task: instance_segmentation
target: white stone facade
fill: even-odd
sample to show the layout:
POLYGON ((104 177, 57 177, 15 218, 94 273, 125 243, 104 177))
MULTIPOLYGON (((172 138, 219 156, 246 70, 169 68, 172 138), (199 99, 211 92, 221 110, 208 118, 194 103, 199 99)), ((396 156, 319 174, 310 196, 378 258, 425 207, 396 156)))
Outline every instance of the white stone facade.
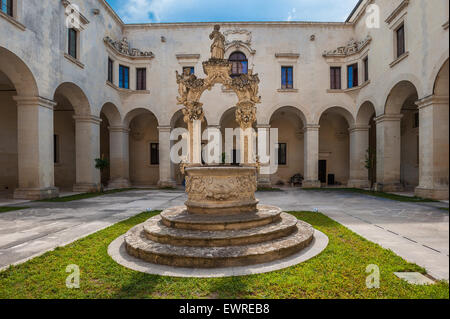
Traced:
MULTIPOLYGON (((439 199, 448 198, 449 168, 448 72, 449 68, 448 16, 449 4, 448 0, 362 0, 345 23, 273 22, 220 23, 227 40, 226 59, 236 50, 244 53, 253 72, 259 74, 262 103, 258 105, 257 128, 279 128, 279 142, 287 145, 286 163, 272 176, 260 176, 261 184, 289 183, 290 177, 296 174, 304 175, 304 187, 316 187, 330 182, 333 176, 336 183, 353 187, 368 187, 371 180, 379 190, 415 189, 416 195, 439 199), (347 89, 347 65, 358 64, 358 86, 347 89), (293 67, 293 88, 282 89, 281 67, 293 67), (341 67, 341 89, 330 89, 330 67, 341 67), (397 57, 396 30, 404 25, 405 53, 397 57), (368 28, 366 23, 373 13, 368 7, 374 4, 379 8, 379 28, 368 28), (367 149, 376 155, 376 167, 369 171, 365 166, 367 149), (368 56, 368 80, 365 81, 364 60, 368 56)), ((131 185, 150 185, 171 186, 182 181, 179 171, 169 160, 171 129, 182 126, 175 71, 181 72, 183 67, 194 67, 197 75, 204 78, 201 63, 209 58, 211 23, 180 23, 125 25, 104 0, 14 0, 12 17, 0 11, 0 192, 13 192, 16 198, 43 198, 57 195, 59 189, 96 190, 102 181, 113 187, 127 187, 131 185), (72 3, 79 7, 80 19, 75 59, 69 55, 68 30, 65 23, 72 3), (119 65, 129 67, 129 89, 119 88, 119 65), (93 160, 103 155, 111 161, 110 169, 101 175, 93 160), (146 89, 137 91, 137 68, 146 68, 146 89), (150 150, 152 144, 159 144, 159 163, 151 163, 150 150), (130 51, 120 52, 113 42, 127 38, 130 51), (113 83, 107 83, 109 57, 114 62, 113 83)), ((232 110, 237 101, 234 94, 216 86, 202 97, 206 120, 203 127, 236 127, 232 110)))

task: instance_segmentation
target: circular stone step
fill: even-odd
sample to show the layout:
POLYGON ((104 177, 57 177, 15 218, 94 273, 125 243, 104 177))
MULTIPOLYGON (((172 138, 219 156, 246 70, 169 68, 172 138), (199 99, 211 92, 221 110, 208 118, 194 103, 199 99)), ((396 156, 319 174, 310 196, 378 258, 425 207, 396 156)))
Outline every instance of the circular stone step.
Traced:
POLYGON ((125 245, 128 253, 133 256, 148 262, 158 264, 178 267, 201 268, 212 268, 242 266, 264 263, 287 257, 307 247, 313 241, 314 230, 311 225, 301 221, 298 221, 295 232, 288 236, 262 243, 239 246, 219 247, 196 247, 176 246, 158 243, 150 240, 146 237, 143 224, 137 226, 131 229, 125 236, 125 245))
POLYGON ((147 238, 156 242, 164 244, 169 244, 177 246, 204 247, 213 247, 234 246, 245 245, 263 242, 276 239, 290 235, 295 231, 298 220, 294 216, 283 213, 280 220, 277 222, 255 228, 240 230, 206 231, 177 229, 168 227, 161 223, 161 217, 157 216, 150 219, 144 223, 144 230, 147 238))
POLYGON ((253 213, 248 213, 225 215, 214 215, 196 214, 188 213, 186 206, 173 207, 165 210, 161 213, 161 221, 166 227, 189 230, 207 230, 211 231, 226 230, 240 230, 258 227, 270 224, 279 221, 282 211, 279 207, 264 205, 257 205, 258 211, 253 213))

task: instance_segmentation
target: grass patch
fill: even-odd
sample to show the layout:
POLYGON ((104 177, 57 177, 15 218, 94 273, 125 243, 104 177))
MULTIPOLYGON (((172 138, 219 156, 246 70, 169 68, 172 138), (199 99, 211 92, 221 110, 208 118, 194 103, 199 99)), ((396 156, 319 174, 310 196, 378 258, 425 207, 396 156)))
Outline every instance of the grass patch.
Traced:
POLYGON ((27 209, 30 207, 0 207, 0 213, 4 213, 12 211, 23 210, 23 209, 27 209))
POLYGON ((333 220, 319 213, 303 212, 291 213, 296 217, 309 223, 329 236, 330 244, 320 255, 304 263, 279 271, 263 274, 242 277, 202 279, 165 277, 136 272, 120 266, 110 258, 107 252, 108 245, 119 236, 134 226, 157 214, 157 212, 141 214, 77 241, 67 246, 45 254, 20 265, 11 267, 0 274, 0 298, 169 298, 284 298, 288 299, 303 298, 449 298, 449 285, 445 281, 429 286, 413 286, 395 277, 393 271, 425 271, 421 268, 405 261, 394 253, 364 239, 333 220), (65 271, 67 266, 73 264, 79 265, 81 272, 80 289, 67 289, 65 283, 68 275, 65 271), (379 289, 366 289, 366 267, 370 264, 379 265, 381 285, 379 289))
POLYGON ((135 190, 132 188, 128 188, 126 189, 118 189, 102 192, 96 192, 79 194, 68 196, 49 199, 40 200, 40 202, 68 202, 78 200, 86 199, 111 194, 124 192, 132 190, 135 190))
POLYGON ((384 198, 404 202, 437 202, 434 200, 421 198, 416 196, 412 197, 400 195, 388 193, 361 189, 355 188, 306 188, 303 190, 326 191, 336 191, 349 192, 367 195, 384 198))

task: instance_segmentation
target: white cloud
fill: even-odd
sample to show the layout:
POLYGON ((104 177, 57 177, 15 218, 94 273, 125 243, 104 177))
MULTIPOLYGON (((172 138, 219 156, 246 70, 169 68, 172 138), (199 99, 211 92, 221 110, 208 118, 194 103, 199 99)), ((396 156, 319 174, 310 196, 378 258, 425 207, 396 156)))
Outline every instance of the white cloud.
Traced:
POLYGON ((123 4, 118 11, 121 16, 126 23, 147 22, 151 19, 151 22, 160 22, 161 20, 162 13, 167 10, 170 10, 170 7, 174 5, 175 0, 130 0, 122 2, 123 4))
POLYGON ((295 18, 296 12, 296 8, 293 8, 289 11, 288 16, 286 19, 287 21, 291 21, 295 18))

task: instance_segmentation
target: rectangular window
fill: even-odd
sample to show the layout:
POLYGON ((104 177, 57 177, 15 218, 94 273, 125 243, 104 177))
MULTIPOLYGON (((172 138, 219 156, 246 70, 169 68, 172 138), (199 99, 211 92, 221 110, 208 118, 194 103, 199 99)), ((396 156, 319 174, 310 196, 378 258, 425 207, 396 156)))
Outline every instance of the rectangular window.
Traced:
POLYGON ((369 79, 369 64, 368 57, 367 57, 363 59, 364 67, 364 80, 366 83, 369 79))
POLYGON ((69 28, 71 29, 68 29, 68 54, 74 58, 77 59, 77 30, 73 28, 69 28))
POLYGON ((13 17, 13 0, 0 0, 0 7, 1 11, 10 16, 13 17))
POLYGON ((129 89, 129 67, 128 67, 121 65, 119 67, 119 86, 120 88, 129 89))
POLYGON ((150 164, 153 165, 159 165, 159 143, 151 143, 150 146, 150 164))
POLYGON ((189 74, 195 74, 195 68, 193 67, 183 67, 183 74, 188 70, 189 70, 189 74))
POLYGON ((146 90, 146 68, 137 68, 136 71, 137 79, 136 86, 136 90, 146 90))
POLYGON ((356 64, 352 64, 354 65, 349 65, 347 68, 348 84, 348 88, 358 87, 358 65, 356 64))
POLYGON ((110 58, 108 58, 108 81, 111 83, 113 83, 114 75, 113 76, 114 72, 114 61, 110 58))
POLYGON ((287 144, 285 143, 279 143, 278 146, 278 165, 286 165, 287 163, 287 144))
POLYGON ((59 137, 58 135, 54 135, 54 163, 56 164, 60 162, 59 157, 59 137))
POLYGON ((293 67, 289 66, 283 66, 281 70, 281 74, 282 80, 281 78, 282 85, 282 89, 293 89, 293 67))
POLYGON ((331 67, 330 70, 330 76, 331 84, 330 88, 336 90, 341 89, 341 67, 331 67))
POLYGON ((397 52, 397 57, 398 57, 402 56, 405 52, 405 32, 404 25, 401 25, 396 31, 397 52))

